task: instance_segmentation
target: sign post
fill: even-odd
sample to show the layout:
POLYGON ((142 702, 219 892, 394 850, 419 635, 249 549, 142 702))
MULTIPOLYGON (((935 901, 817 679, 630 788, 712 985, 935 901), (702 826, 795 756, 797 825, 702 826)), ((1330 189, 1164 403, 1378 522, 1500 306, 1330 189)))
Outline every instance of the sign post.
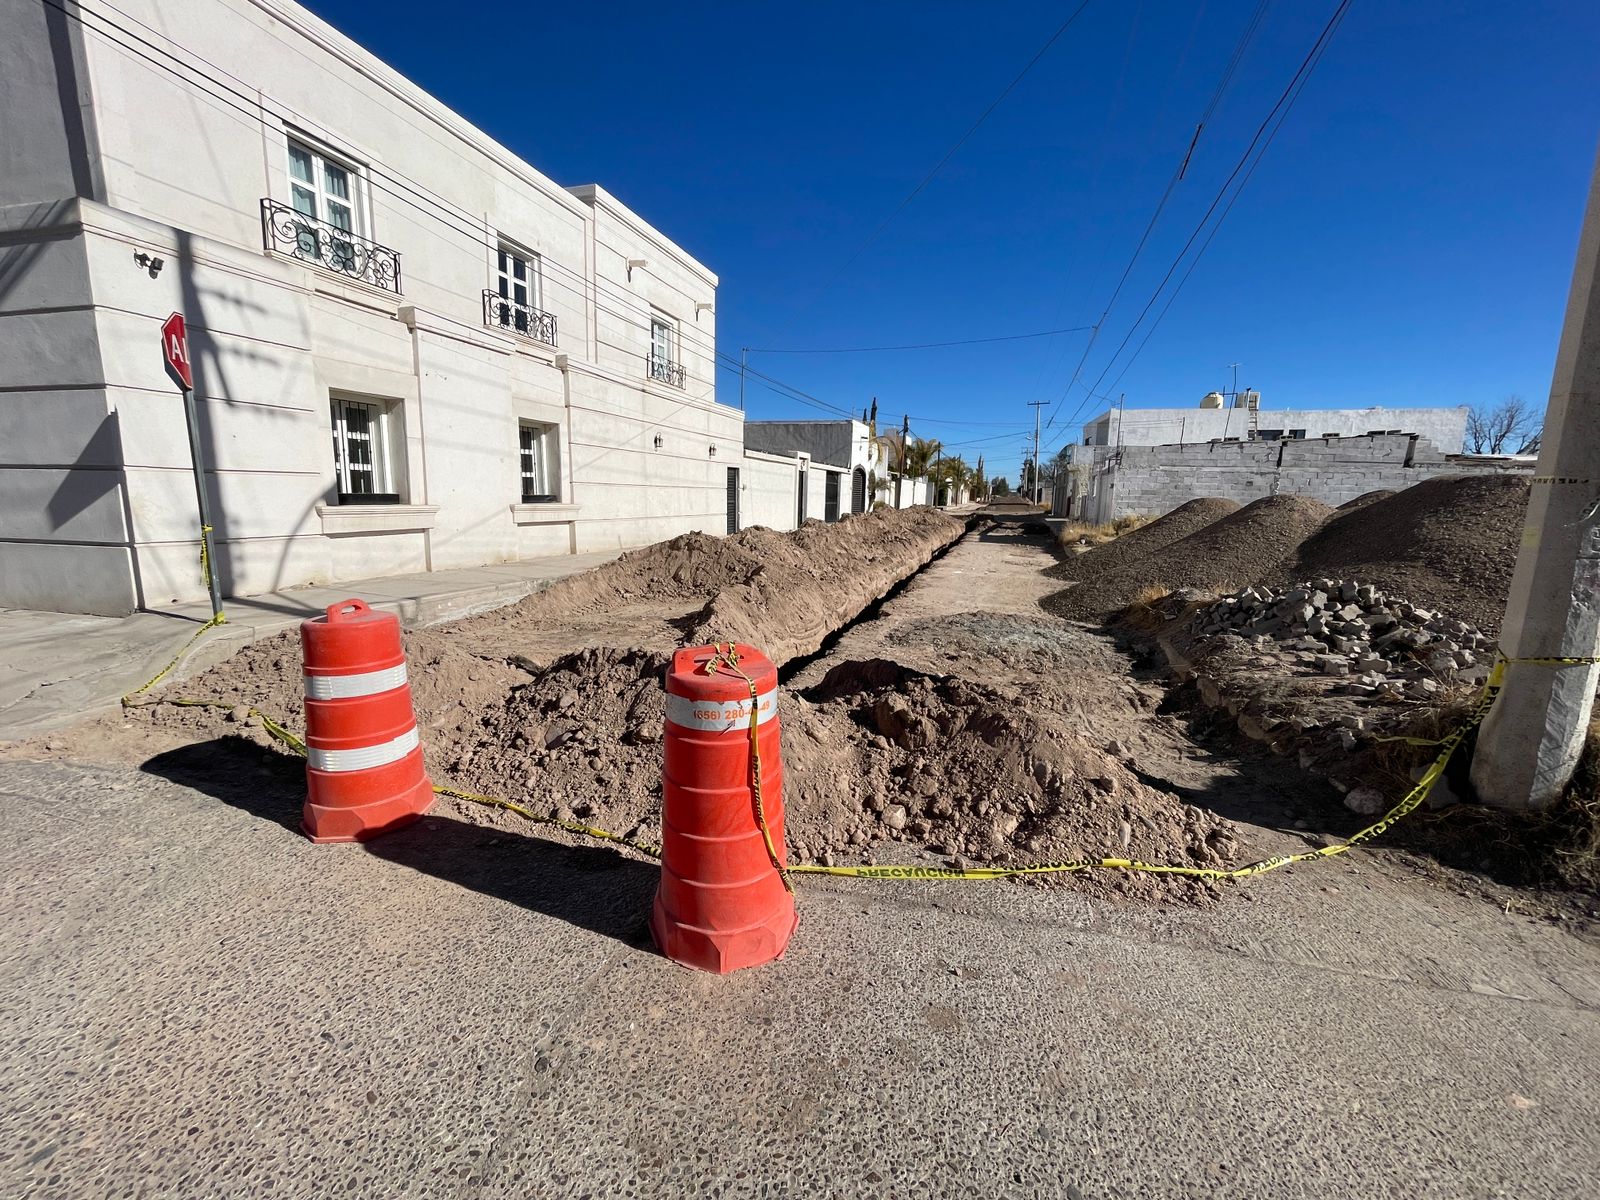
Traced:
POLYGON ((213 529, 209 512, 209 503, 206 490, 196 405, 193 396, 193 377, 184 315, 174 311, 161 326, 162 349, 168 375, 179 388, 183 397, 201 527, 201 560, 211 602, 214 624, 222 624, 224 620, 217 577, 210 550, 210 535, 213 529))

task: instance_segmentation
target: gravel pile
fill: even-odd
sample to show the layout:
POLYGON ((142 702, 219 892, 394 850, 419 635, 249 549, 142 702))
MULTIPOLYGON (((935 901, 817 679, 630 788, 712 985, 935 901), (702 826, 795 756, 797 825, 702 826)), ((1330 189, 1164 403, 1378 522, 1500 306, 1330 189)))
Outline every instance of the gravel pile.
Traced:
POLYGON ((1530 486, 1527 476, 1447 476, 1425 481, 1384 499, 1339 513, 1304 543, 1286 578, 1356 578, 1473 624, 1490 635, 1498 635, 1525 518, 1530 486))
POLYGON ((1079 586, 1045 599, 1044 607, 1058 615, 1079 620, 1097 620, 1128 606, 1147 589, 1189 586, 1220 593, 1284 573, 1284 564, 1292 562, 1300 543, 1319 528, 1334 511, 1328 506, 1308 497, 1282 495, 1265 497, 1209 524, 1153 554, 1099 575, 1079 586))
POLYGON ((1425 701, 1437 699, 1451 681, 1482 682, 1491 667, 1495 641, 1465 622, 1389 597, 1370 583, 1323 578, 1288 588, 1249 586, 1198 611, 1188 625, 1201 637, 1232 633, 1251 643, 1278 642, 1291 652, 1291 659, 1329 676, 1350 678, 1337 689, 1346 694, 1386 700, 1407 699, 1425 701))
POLYGON ((1071 554, 1047 572, 1053 579, 1088 580, 1145 558, 1239 510, 1240 506, 1233 501, 1219 498, 1200 498, 1189 501, 1156 520, 1089 551, 1071 554))
POLYGON ((1374 502, 1392 497, 1398 494, 1396 491, 1388 489, 1378 489, 1361 495, 1338 506, 1336 512, 1344 512, 1363 507, 1374 502))

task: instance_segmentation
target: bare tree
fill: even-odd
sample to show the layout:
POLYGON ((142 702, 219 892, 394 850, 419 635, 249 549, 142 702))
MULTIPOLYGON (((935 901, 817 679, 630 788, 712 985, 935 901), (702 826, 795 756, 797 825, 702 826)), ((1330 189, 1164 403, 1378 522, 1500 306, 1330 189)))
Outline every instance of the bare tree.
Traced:
POLYGON ((1519 395, 1511 394, 1494 407, 1478 406, 1469 411, 1466 429, 1466 450, 1474 454, 1533 454, 1539 451, 1542 434, 1543 412, 1527 403, 1519 395))

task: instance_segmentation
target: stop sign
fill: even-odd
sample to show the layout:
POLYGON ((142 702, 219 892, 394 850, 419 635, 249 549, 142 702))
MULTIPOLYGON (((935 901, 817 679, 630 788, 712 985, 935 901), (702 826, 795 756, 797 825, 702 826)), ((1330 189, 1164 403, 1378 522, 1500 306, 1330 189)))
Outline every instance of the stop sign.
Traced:
POLYGON ((193 378, 188 346, 185 319, 181 313, 173 312, 161 326, 163 353, 168 373, 183 391, 193 390, 193 378))

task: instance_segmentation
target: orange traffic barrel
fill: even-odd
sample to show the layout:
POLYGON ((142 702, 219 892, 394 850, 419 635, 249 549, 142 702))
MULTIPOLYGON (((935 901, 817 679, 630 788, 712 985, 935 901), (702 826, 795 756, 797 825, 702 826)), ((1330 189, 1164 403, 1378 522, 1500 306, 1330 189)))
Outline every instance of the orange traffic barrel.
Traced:
POLYGON ((301 828, 315 842, 346 842, 368 839, 411 822, 428 809, 434 796, 425 772, 398 621, 394 615, 373 611, 364 601, 352 599, 328 607, 325 615, 302 622, 308 794, 301 828))
POLYGON ((718 974, 761 964, 782 956, 797 925, 796 907, 784 873, 786 867, 776 667, 763 653, 746 644, 684 648, 675 653, 666 681, 664 753, 662 871, 650 924, 658 948, 677 963, 718 974))

